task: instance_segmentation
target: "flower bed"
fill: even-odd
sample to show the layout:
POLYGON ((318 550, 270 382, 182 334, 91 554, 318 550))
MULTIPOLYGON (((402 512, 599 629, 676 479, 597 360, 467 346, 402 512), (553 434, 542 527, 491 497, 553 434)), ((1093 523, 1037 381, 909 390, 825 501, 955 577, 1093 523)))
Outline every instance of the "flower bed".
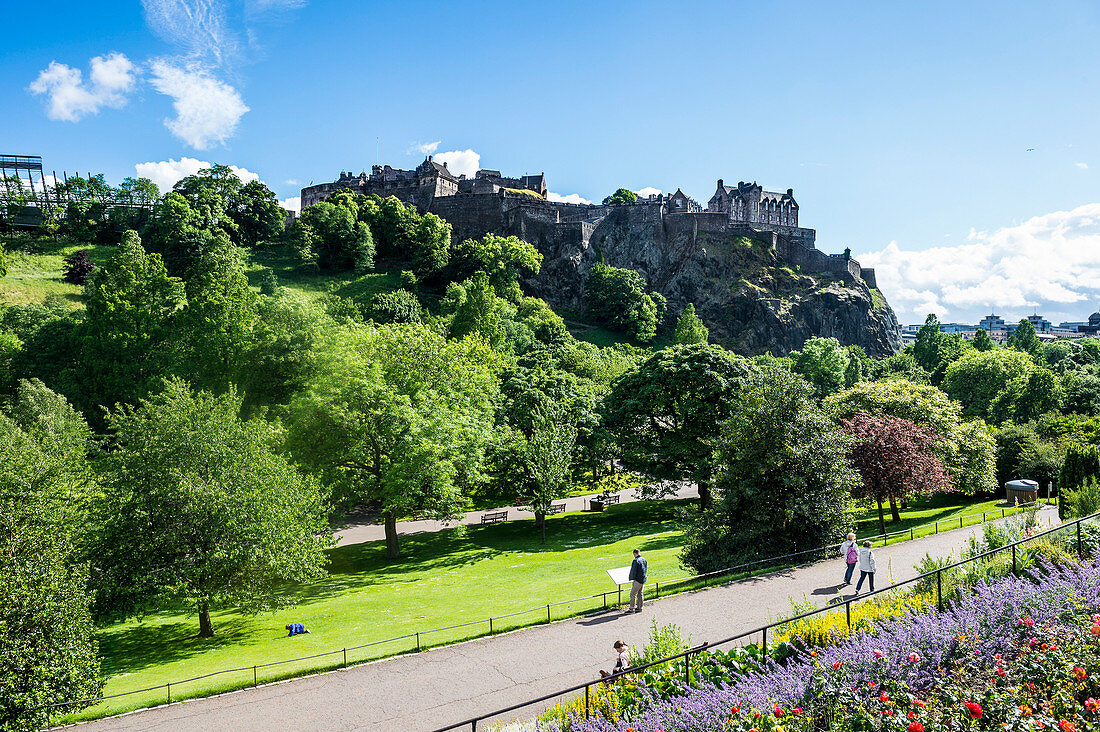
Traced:
POLYGON ((772 663, 729 684, 697 688, 679 696, 651 695, 619 720, 573 720, 572 732, 676 732, 720 730, 732 732, 799 732, 813 730, 895 730, 913 732, 940 730, 1082 730, 1100 728, 1100 624, 1092 615, 1100 610, 1100 565, 1090 562, 1060 567, 1048 566, 1034 573, 1037 583, 1025 577, 980 584, 943 613, 914 614, 888 621, 829 646, 804 653, 782 665, 772 663))

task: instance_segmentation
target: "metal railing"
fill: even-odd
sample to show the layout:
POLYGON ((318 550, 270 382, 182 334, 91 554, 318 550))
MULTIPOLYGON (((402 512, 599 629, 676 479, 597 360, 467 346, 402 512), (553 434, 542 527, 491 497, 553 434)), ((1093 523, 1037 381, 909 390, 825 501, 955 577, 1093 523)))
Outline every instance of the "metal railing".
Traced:
POLYGON ((1019 573, 1017 547, 1058 532, 1076 529, 1077 556, 1083 558, 1081 523, 1100 517, 1100 511, 1089 515, 968 558, 863 595, 851 597, 842 603, 831 604, 740 633, 715 642, 708 642, 676 654, 621 671, 604 678, 589 681, 437 729, 435 732, 447 732, 467 727, 476 732, 478 723, 584 690, 584 711, 586 720, 591 716, 591 688, 649 668, 685 658, 685 679, 690 686, 690 657, 704 651, 760 635, 762 655, 767 660, 768 631, 808 617, 835 611, 843 604, 848 629, 852 627, 851 604, 934 577, 936 584, 937 611, 943 611, 942 573, 1005 552, 1012 552, 1012 575, 1019 573))
MULTIPOLYGON (((341 661, 309 669, 303 673, 349 667, 348 653, 404 640, 410 641, 408 651, 353 660, 356 665, 390 655, 418 652, 430 647, 425 641, 426 636, 476 626, 485 627, 487 632, 477 633, 450 642, 503 632, 499 621, 539 613, 538 620, 506 628, 512 630, 554 620, 553 608, 600 599, 603 611, 609 609, 609 598, 615 598, 615 605, 622 605, 622 585, 616 590, 553 602, 523 610, 438 628, 428 629, 340 649, 277 661, 220 670, 193 677, 120 693, 45 705, 37 709, 54 709, 77 706, 82 707, 117 698, 164 690, 164 704, 172 701, 172 688, 226 674, 252 672, 252 686, 259 686, 259 670, 272 668, 313 659, 341 655, 341 661), (545 622, 540 616, 545 610, 545 622)), ((664 581, 665 596, 693 590, 698 582, 703 587, 723 584, 770 569, 788 568, 821 557, 839 556, 837 544, 765 558, 720 570, 664 581), (721 576, 726 580, 715 583, 721 576)), ((998 511, 986 511, 981 513, 965 514, 955 519, 937 521, 903 530, 862 537, 858 541, 881 541, 886 545, 891 537, 908 535, 912 541, 918 532, 933 527, 933 534, 939 534, 941 523, 955 529, 984 523, 990 515, 996 517, 998 511), (967 521, 979 516, 981 521, 967 521)), ((1035 503, 1000 509, 1000 518, 1006 518, 1009 511, 1019 512, 1040 504, 1035 503)), ((598 608, 599 604, 594 603, 576 612, 559 615, 558 620, 598 608)), ((654 581, 652 599, 661 599, 662 582, 654 581)), ((232 688, 248 687, 247 681, 232 688)))

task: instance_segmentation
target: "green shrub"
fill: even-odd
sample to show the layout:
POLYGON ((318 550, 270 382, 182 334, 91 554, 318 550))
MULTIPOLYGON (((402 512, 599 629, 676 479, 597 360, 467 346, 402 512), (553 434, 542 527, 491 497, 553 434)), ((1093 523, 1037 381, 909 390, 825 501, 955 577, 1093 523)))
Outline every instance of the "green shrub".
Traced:
POLYGON ((1100 511, 1100 486, 1094 476, 1086 482, 1073 489, 1063 488, 1063 507, 1067 517, 1082 517, 1100 511))
MULTIPOLYGON (((629 654, 629 660, 630 666, 635 667, 663 658, 678 654, 690 647, 690 635, 686 641, 682 637, 680 627, 674 624, 658 625, 654 618, 651 622, 649 640, 641 650, 631 647, 629 654)), ((653 667, 658 670, 664 666, 653 667)))

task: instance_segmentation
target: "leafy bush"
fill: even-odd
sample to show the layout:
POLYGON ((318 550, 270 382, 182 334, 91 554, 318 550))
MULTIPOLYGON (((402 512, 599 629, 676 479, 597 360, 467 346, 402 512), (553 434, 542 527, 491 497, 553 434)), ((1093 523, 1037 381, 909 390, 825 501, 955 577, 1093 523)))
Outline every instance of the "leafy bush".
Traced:
POLYGON ((656 619, 652 619, 648 643, 640 650, 632 647, 629 654, 629 660, 630 666, 635 667, 663 658, 678 654, 690 647, 690 635, 686 641, 682 637, 680 627, 674 624, 658 625, 656 619))
POLYGON ((1063 487, 1063 507, 1067 517, 1082 517, 1100 511, 1100 485, 1095 478, 1089 478, 1087 482, 1072 489, 1063 487))
POLYGON ((396 291, 380 293, 372 297, 365 313, 366 317, 380 324, 399 323, 421 323, 421 307, 416 295, 407 290, 396 290, 396 291))
POLYGON ((83 249, 75 252, 69 255, 65 258, 65 273, 63 277, 64 281, 78 285, 83 285, 91 275, 96 267, 91 260, 89 250, 83 249))
POLYGON ((637 271, 612 267, 599 263, 591 269, 586 283, 585 298, 587 309, 594 316, 611 327, 625 331, 632 337, 643 342, 651 340, 656 334, 658 326, 664 319, 667 303, 664 297, 654 292, 646 293, 646 281, 637 271))
POLYGON ((778 641, 786 641, 798 648, 805 649, 833 645, 853 633, 869 628, 879 622, 910 613, 923 613, 936 606, 934 594, 926 592, 914 594, 884 594, 851 605, 851 626, 849 627, 846 613, 843 609, 838 612, 818 614, 787 623, 779 628, 776 637, 778 641))

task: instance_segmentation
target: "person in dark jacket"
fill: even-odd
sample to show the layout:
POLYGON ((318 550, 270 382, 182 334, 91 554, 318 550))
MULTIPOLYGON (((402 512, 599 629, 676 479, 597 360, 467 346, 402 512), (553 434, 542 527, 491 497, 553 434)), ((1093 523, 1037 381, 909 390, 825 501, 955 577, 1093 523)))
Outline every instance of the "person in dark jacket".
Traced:
POLYGON ((310 631, 301 623, 293 623, 285 626, 285 629, 289 630, 287 638, 299 634, 308 634, 310 631))
POLYGON ((626 613, 634 613, 638 612, 642 609, 644 585, 647 579, 647 562, 638 549, 634 549, 633 554, 634 558, 630 570, 628 579, 632 580, 632 586, 630 596, 630 606, 626 613))

